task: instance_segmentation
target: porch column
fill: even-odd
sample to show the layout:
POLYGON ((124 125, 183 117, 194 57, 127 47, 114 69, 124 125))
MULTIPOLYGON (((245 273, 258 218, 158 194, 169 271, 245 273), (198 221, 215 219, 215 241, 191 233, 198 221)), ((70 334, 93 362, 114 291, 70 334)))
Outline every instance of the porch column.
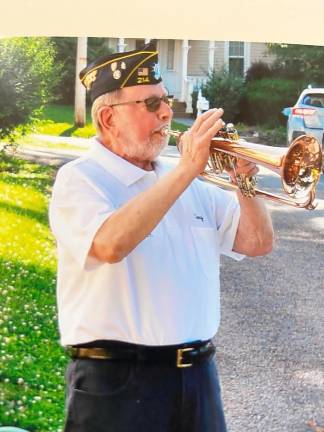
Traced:
POLYGON ((124 38, 118 38, 117 48, 118 52, 123 52, 125 51, 125 47, 128 45, 124 43, 124 38))
POLYGON ((181 102, 185 102, 186 100, 186 93, 187 77, 188 57, 188 52, 190 48, 189 43, 188 45, 188 40, 182 40, 182 62, 181 83, 181 102))
POLYGON ((215 41, 209 41, 209 49, 208 66, 208 72, 211 73, 214 68, 215 54, 215 41))
POLYGON ((249 42, 244 42, 244 76, 249 68, 250 68, 251 64, 251 43, 249 42))

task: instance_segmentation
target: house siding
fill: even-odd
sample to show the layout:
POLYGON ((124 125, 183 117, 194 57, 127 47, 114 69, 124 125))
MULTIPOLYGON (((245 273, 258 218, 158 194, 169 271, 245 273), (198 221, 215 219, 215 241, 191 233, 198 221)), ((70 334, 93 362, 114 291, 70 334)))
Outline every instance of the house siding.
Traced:
POLYGON ((215 42, 215 49, 214 68, 216 70, 220 70, 224 68, 224 57, 225 43, 223 42, 215 42))
POLYGON ((261 61, 270 64, 275 60, 274 56, 268 52, 268 49, 266 43, 251 43, 251 64, 261 61))
POLYGON ((189 40, 189 44, 190 48, 188 54, 188 75, 199 76, 204 76, 207 74, 208 68, 209 43, 208 41, 193 40, 189 40))

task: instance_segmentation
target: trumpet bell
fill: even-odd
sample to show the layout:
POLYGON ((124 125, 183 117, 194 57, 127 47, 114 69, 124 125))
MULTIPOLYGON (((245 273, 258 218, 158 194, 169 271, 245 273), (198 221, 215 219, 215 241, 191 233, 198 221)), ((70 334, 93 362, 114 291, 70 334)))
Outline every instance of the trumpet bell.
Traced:
POLYGON ((313 136, 303 135, 294 140, 287 152, 282 163, 282 172, 281 179, 283 188, 288 195, 297 199, 301 199, 310 194, 317 184, 320 178, 322 167, 322 154, 321 145, 313 136))

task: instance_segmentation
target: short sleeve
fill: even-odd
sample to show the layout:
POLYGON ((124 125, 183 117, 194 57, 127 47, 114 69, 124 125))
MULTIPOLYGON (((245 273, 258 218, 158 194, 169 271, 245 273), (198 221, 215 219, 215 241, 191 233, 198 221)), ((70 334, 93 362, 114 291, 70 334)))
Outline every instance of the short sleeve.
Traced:
POLYGON ((238 261, 243 259, 246 256, 233 251, 233 248, 235 240, 240 219, 240 208, 239 203, 235 195, 231 192, 224 190, 212 185, 208 185, 208 189, 211 201, 213 202, 214 213, 216 221, 216 227, 218 232, 219 238, 220 252, 238 261))
POLYGON ((49 215, 50 225, 58 244, 58 249, 63 248, 69 255, 73 259, 82 267, 85 266, 89 251, 96 233, 100 227, 115 210, 110 200, 101 193, 76 169, 63 167, 58 173, 53 189, 49 210, 49 215))

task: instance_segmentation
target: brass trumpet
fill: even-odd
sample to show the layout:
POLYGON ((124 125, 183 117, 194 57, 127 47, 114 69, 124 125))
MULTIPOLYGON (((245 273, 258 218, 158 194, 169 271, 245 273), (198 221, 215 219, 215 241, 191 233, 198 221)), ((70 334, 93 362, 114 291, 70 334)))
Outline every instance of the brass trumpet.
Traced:
MULTIPOLYGON (((295 139, 288 149, 258 144, 249 143, 241 139, 232 124, 228 124, 212 139, 210 147, 210 157, 204 172, 198 178, 210 182, 226 189, 233 190, 239 189, 244 196, 258 196, 279 203, 312 210, 316 207, 314 203, 316 186, 320 178, 322 167, 322 152, 321 145, 313 136, 303 135, 295 139), (271 170, 280 176, 283 190, 289 197, 271 194, 255 188, 257 179, 240 175, 236 176, 237 185, 218 176, 225 170, 235 170, 235 165, 237 158, 242 158, 271 170)), ((164 132, 176 138, 179 151, 180 140, 183 132, 168 129, 164 132)))

